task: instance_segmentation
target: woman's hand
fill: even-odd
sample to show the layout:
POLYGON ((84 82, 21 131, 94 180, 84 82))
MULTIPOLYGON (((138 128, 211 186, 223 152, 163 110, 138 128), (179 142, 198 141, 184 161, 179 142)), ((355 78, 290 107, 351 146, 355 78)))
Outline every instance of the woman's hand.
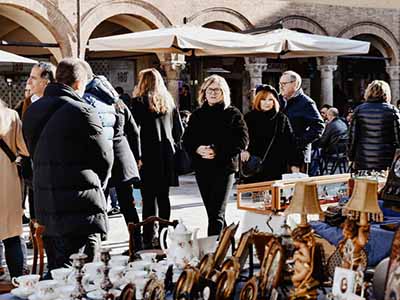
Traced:
POLYGON ((248 161, 250 157, 250 153, 247 151, 242 151, 240 154, 240 158, 242 162, 244 162, 248 161))
POLYGON ((140 170, 143 165, 143 162, 140 160, 137 161, 137 166, 139 170, 140 170))
POLYGON ((215 152, 213 148, 209 146, 202 145, 197 148, 196 153, 200 155, 203 159, 214 159, 215 157, 215 152))

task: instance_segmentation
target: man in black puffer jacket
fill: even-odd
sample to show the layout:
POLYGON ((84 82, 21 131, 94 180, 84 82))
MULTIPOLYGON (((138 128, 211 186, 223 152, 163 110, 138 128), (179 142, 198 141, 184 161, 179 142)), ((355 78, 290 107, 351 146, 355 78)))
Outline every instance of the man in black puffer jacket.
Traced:
POLYGON ((34 162, 34 178, 33 182, 35 198, 35 211, 38 222, 45 226, 44 243, 48 259, 48 270, 63 267, 65 263, 69 263, 69 256, 84 247, 92 236, 99 233, 103 234, 107 232, 108 223, 106 211, 106 202, 103 191, 109 177, 112 164, 112 148, 107 140, 99 118, 94 109, 83 101, 82 96, 86 85, 87 73, 81 60, 68 58, 61 61, 57 67, 56 76, 57 83, 48 85, 42 98, 30 106, 24 118, 23 133, 34 162))
POLYGON ((393 160, 396 148, 400 146, 400 118, 399 111, 390 102, 391 98, 390 87, 385 81, 375 80, 366 88, 365 95, 366 102, 358 106, 354 111, 350 127, 349 144, 349 160, 353 162, 353 166, 354 170, 374 170, 376 171, 385 170, 390 167, 393 160))

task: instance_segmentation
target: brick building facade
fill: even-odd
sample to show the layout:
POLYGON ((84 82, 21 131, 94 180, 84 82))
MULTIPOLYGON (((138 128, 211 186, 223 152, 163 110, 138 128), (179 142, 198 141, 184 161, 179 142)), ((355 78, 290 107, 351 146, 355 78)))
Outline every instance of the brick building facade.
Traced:
MULTIPOLYGON (((78 34, 77 1, 43 0, 0 0, 0 40, 11 41, 24 41, 55 44, 50 48, 1 46, 1 49, 43 60, 55 62, 66 56, 79 56, 88 59, 96 72, 108 75, 114 84, 123 86, 129 93, 133 86, 137 71, 147 66, 156 66, 163 70, 169 87, 176 94, 183 81, 190 85, 193 92, 204 77, 217 67, 228 80, 232 89, 234 103, 246 111, 249 101, 249 92, 257 83, 266 82, 276 85, 280 73, 288 68, 297 70, 304 79, 304 86, 318 103, 332 103, 341 107, 360 100, 366 85, 371 79, 384 79, 391 83, 394 101, 400 98, 400 10, 396 6, 396 0, 381 0, 379 8, 375 7, 375 1, 352 1, 350 7, 347 1, 313 0, 256 0, 248 1, 214 0, 191 1, 183 0, 166 1, 158 0, 80 0, 80 30, 78 34), (168 56, 145 55, 125 53, 89 53, 85 46, 90 38, 184 24, 184 17, 187 23, 234 31, 248 30, 281 22, 285 28, 318 34, 371 41, 371 52, 366 56, 315 59, 269 60, 262 58, 203 58, 185 59, 168 56)), ((8 96, 14 102, 22 97, 22 89, 28 72, 25 66, 1 65, 0 94, 6 100, 8 96), (11 78, 14 82, 8 87, 5 78, 11 78)))

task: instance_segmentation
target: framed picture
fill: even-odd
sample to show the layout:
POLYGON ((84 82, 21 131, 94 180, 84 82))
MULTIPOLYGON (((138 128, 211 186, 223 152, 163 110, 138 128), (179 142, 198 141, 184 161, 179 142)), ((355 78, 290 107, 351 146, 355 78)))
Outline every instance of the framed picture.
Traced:
POLYGON ((385 300, 400 300, 400 224, 396 231, 393 239, 390 258, 386 280, 385 295, 385 300))
POLYGON ((333 285, 332 291, 333 295, 339 299, 348 299, 349 295, 355 294, 354 293, 355 285, 356 281, 356 277, 357 273, 351 270, 338 267, 335 270, 333 285))

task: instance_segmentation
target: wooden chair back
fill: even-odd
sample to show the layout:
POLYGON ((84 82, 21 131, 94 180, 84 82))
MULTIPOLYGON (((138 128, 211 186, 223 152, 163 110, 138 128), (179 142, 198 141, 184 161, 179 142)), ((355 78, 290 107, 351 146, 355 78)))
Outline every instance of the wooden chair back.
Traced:
POLYGON ((35 220, 31 220, 29 225, 33 246, 33 255, 32 274, 38 274, 42 277, 43 276, 44 268, 44 256, 43 233, 45 230, 45 226, 41 225, 35 220), (38 260, 39 262, 39 269, 38 266, 38 260))
POLYGON ((160 218, 156 216, 151 216, 147 218, 144 221, 136 223, 129 223, 128 225, 129 237, 129 252, 130 260, 134 260, 137 254, 136 255, 137 250, 135 246, 134 238, 134 234, 135 230, 140 229, 144 226, 146 225, 153 224, 157 222, 161 225, 168 226, 172 226, 175 228, 179 222, 176 220, 171 221, 160 218))

